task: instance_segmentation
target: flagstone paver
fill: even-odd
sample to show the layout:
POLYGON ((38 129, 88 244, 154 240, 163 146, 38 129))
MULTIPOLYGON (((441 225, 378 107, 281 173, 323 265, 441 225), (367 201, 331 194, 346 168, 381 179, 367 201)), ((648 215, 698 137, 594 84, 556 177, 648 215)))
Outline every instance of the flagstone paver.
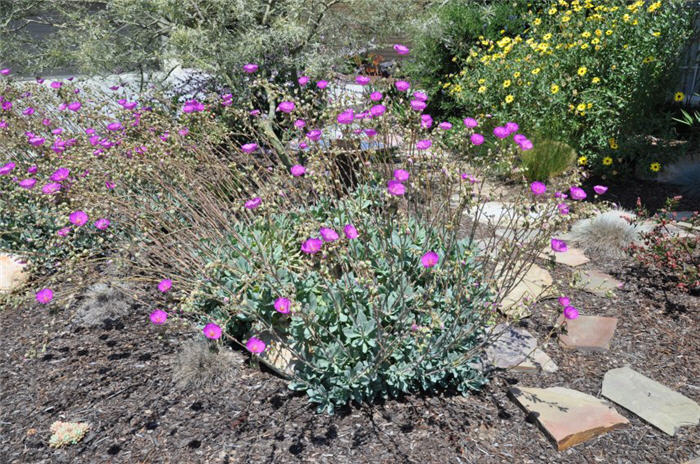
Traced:
MULTIPOLYGON (((559 336, 559 341, 561 346, 566 349, 573 349, 581 351, 603 351, 608 350, 617 325, 618 319, 613 317, 591 316, 580 316, 576 319, 572 320, 567 320, 566 327, 566 333, 559 336)), ((565 320, 563 315, 558 318, 558 324, 562 324, 565 320)))
POLYGON ((569 246, 566 252, 555 252, 549 248, 543 250, 542 255, 543 258, 548 259, 553 256, 556 263, 560 264, 564 264, 572 267, 576 267, 589 262, 590 260, 584 254, 583 250, 569 246))
POLYGON ((517 304, 527 298, 533 301, 549 295, 553 292, 552 288, 553 280, 549 272, 542 268, 536 265, 532 265, 521 282, 517 285, 506 295, 502 301, 502 311, 506 314, 510 316, 518 315, 522 317, 531 314, 517 304))
POLYGON ((563 450, 614 429, 622 427, 629 423, 627 419, 621 415, 607 402, 590 395, 574 390, 562 387, 539 388, 519 387, 510 389, 509 394, 514 401, 525 411, 535 416, 539 426, 556 445, 559 450, 563 450))
POLYGON ((26 264, 21 263, 16 257, 8 254, 0 254, 0 293, 8 292, 12 291, 21 285, 27 280, 28 276, 25 270, 26 264))
POLYGON ((611 276, 602 272, 595 270, 584 270, 578 275, 579 279, 579 286, 583 289, 599 296, 606 296, 608 293, 623 287, 623 283, 611 276))
POLYGON ((672 437, 680 427, 697 425, 700 420, 700 407, 696 402, 673 390, 633 370, 629 366, 611 370, 605 373, 602 388, 602 395, 635 414, 672 437))
POLYGON ((527 371, 532 371, 541 369, 546 372, 556 372, 558 367, 547 354, 537 347, 537 339, 524 329, 506 324, 500 324, 493 328, 492 335, 496 338, 486 348, 486 355, 489 362, 496 367, 500 368, 527 371))

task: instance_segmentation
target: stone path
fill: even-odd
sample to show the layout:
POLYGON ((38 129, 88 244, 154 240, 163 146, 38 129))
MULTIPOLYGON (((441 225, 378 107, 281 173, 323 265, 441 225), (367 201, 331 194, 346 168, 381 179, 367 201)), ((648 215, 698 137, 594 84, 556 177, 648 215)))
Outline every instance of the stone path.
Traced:
POLYGON ((616 289, 622 288, 623 283, 611 276, 602 272, 595 270, 584 270, 574 276, 578 282, 578 286, 583 289, 599 296, 606 296, 616 289))
POLYGON ((558 367, 547 354, 537 347, 537 340, 527 330, 510 326, 506 324, 500 324, 494 327, 492 335, 496 339, 486 347, 486 357, 489 363, 498 368, 528 371, 542 370, 546 372, 556 372, 558 367))
MULTIPOLYGON (((560 334, 559 339, 560 345, 565 349, 573 349, 581 351, 604 351, 608 350, 617 325, 618 319, 613 317, 589 316, 580 316, 576 319, 566 321, 566 333, 560 334)), ((561 325, 565 320, 563 315, 558 318, 557 324, 561 325)))

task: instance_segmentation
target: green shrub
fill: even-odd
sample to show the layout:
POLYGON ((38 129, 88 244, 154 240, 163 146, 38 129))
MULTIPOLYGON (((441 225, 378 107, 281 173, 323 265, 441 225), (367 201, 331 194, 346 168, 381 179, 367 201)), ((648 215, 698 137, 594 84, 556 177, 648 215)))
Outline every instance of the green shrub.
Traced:
POLYGON ((576 156, 576 152, 568 145, 564 143, 551 140, 535 140, 533 149, 523 152, 522 156, 522 167, 527 178, 532 181, 536 180, 545 181, 560 175, 573 166, 576 156))

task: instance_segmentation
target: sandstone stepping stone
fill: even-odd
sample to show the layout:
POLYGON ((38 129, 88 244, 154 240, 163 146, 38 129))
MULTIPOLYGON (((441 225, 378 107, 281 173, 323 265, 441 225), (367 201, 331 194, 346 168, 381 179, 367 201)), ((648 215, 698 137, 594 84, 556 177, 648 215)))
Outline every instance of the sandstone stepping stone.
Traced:
POLYGON ((563 264, 573 267, 579 266, 590 261, 585 255, 583 251, 577 248, 569 247, 566 252, 554 252, 551 248, 547 248, 542 252, 541 256, 546 259, 550 258, 553 256, 556 263, 563 264))
POLYGON ((605 401, 581 392, 562 387, 540 388, 519 387, 509 389, 509 395, 525 412, 535 417, 540 427, 544 432, 556 445, 560 451, 583 442, 614 429, 622 427, 629 423, 627 419, 616 412, 612 406, 605 401))
POLYGON ((549 356, 537 347, 537 340, 527 330, 511 326, 507 324, 500 324, 494 327, 491 335, 496 338, 486 348, 486 356, 489 363, 498 368, 526 371, 533 371, 541 369, 546 372, 556 372, 558 368, 549 356))
POLYGON ((284 346, 278 337, 267 332, 253 334, 253 333, 248 334, 248 338, 253 335, 265 342, 266 346, 265 350, 258 357, 259 361, 263 363, 278 374, 284 377, 289 378, 293 376, 295 367, 297 360, 292 352, 284 346))
POLYGON ((11 255, 2 253, 4 254, 0 254, 0 293, 11 292, 23 284, 27 280, 28 275, 24 270, 26 264, 22 263, 15 257, 11 255))
MULTIPOLYGON (((521 282, 509 291, 502 301, 502 311, 509 316, 520 315, 522 318, 530 313, 517 305, 526 298, 535 301, 552 293, 552 288, 553 280, 549 272, 542 268, 536 265, 532 265, 521 282)), ((500 281, 498 285, 502 285, 500 281)))
POLYGON ((640 417, 647 422, 669 435, 673 436, 680 427, 690 425, 697 425, 700 420, 700 407, 696 402, 633 370, 629 366, 611 370, 605 373, 602 388, 602 395, 640 417))
MULTIPOLYGON (((618 319, 613 317, 589 316, 580 316, 576 319, 566 321, 566 334, 560 334, 559 339, 560 345, 565 349, 574 349, 582 351, 604 351, 609 349, 610 342, 614 334, 618 319)), ((557 324, 562 324, 565 319, 563 315, 558 318, 557 324)))
POLYGON ((611 276, 602 272, 595 270, 582 271, 579 275, 580 281, 580 287, 585 290, 600 296, 605 296, 610 292, 622 287, 623 283, 617 280, 611 276))

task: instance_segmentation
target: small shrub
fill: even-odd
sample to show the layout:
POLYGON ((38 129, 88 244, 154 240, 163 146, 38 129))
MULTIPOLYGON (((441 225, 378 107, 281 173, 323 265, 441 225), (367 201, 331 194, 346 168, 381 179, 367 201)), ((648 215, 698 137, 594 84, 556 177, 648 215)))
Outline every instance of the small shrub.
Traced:
POLYGON ((545 181, 562 174, 568 169, 572 167, 576 156, 575 150, 568 145, 564 143, 551 140, 545 140, 539 141, 535 140, 535 144, 533 149, 523 152, 522 157, 522 167, 527 178, 532 181, 538 180, 545 181))
POLYGON ((571 230, 566 236, 567 240, 576 243, 586 251, 604 256, 621 257, 625 255, 627 250, 631 245, 640 243, 643 232, 648 231, 650 227, 646 225, 634 223, 635 214, 624 210, 614 210, 601 213, 591 218, 580 220, 573 224, 571 230))
POLYGON ((190 388, 197 391, 208 390, 228 385, 234 380, 238 372, 238 366, 242 364, 242 359, 230 350, 225 348, 217 348, 202 340, 184 342, 178 353, 172 373, 173 380, 177 388, 182 389, 190 388))
POLYGON ((121 291, 103 282, 99 282, 90 286, 83 296, 83 300, 80 304, 76 316, 77 322, 82 325, 90 327, 101 325, 105 319, 118 319, 128 315, 132 306, 121 291))

